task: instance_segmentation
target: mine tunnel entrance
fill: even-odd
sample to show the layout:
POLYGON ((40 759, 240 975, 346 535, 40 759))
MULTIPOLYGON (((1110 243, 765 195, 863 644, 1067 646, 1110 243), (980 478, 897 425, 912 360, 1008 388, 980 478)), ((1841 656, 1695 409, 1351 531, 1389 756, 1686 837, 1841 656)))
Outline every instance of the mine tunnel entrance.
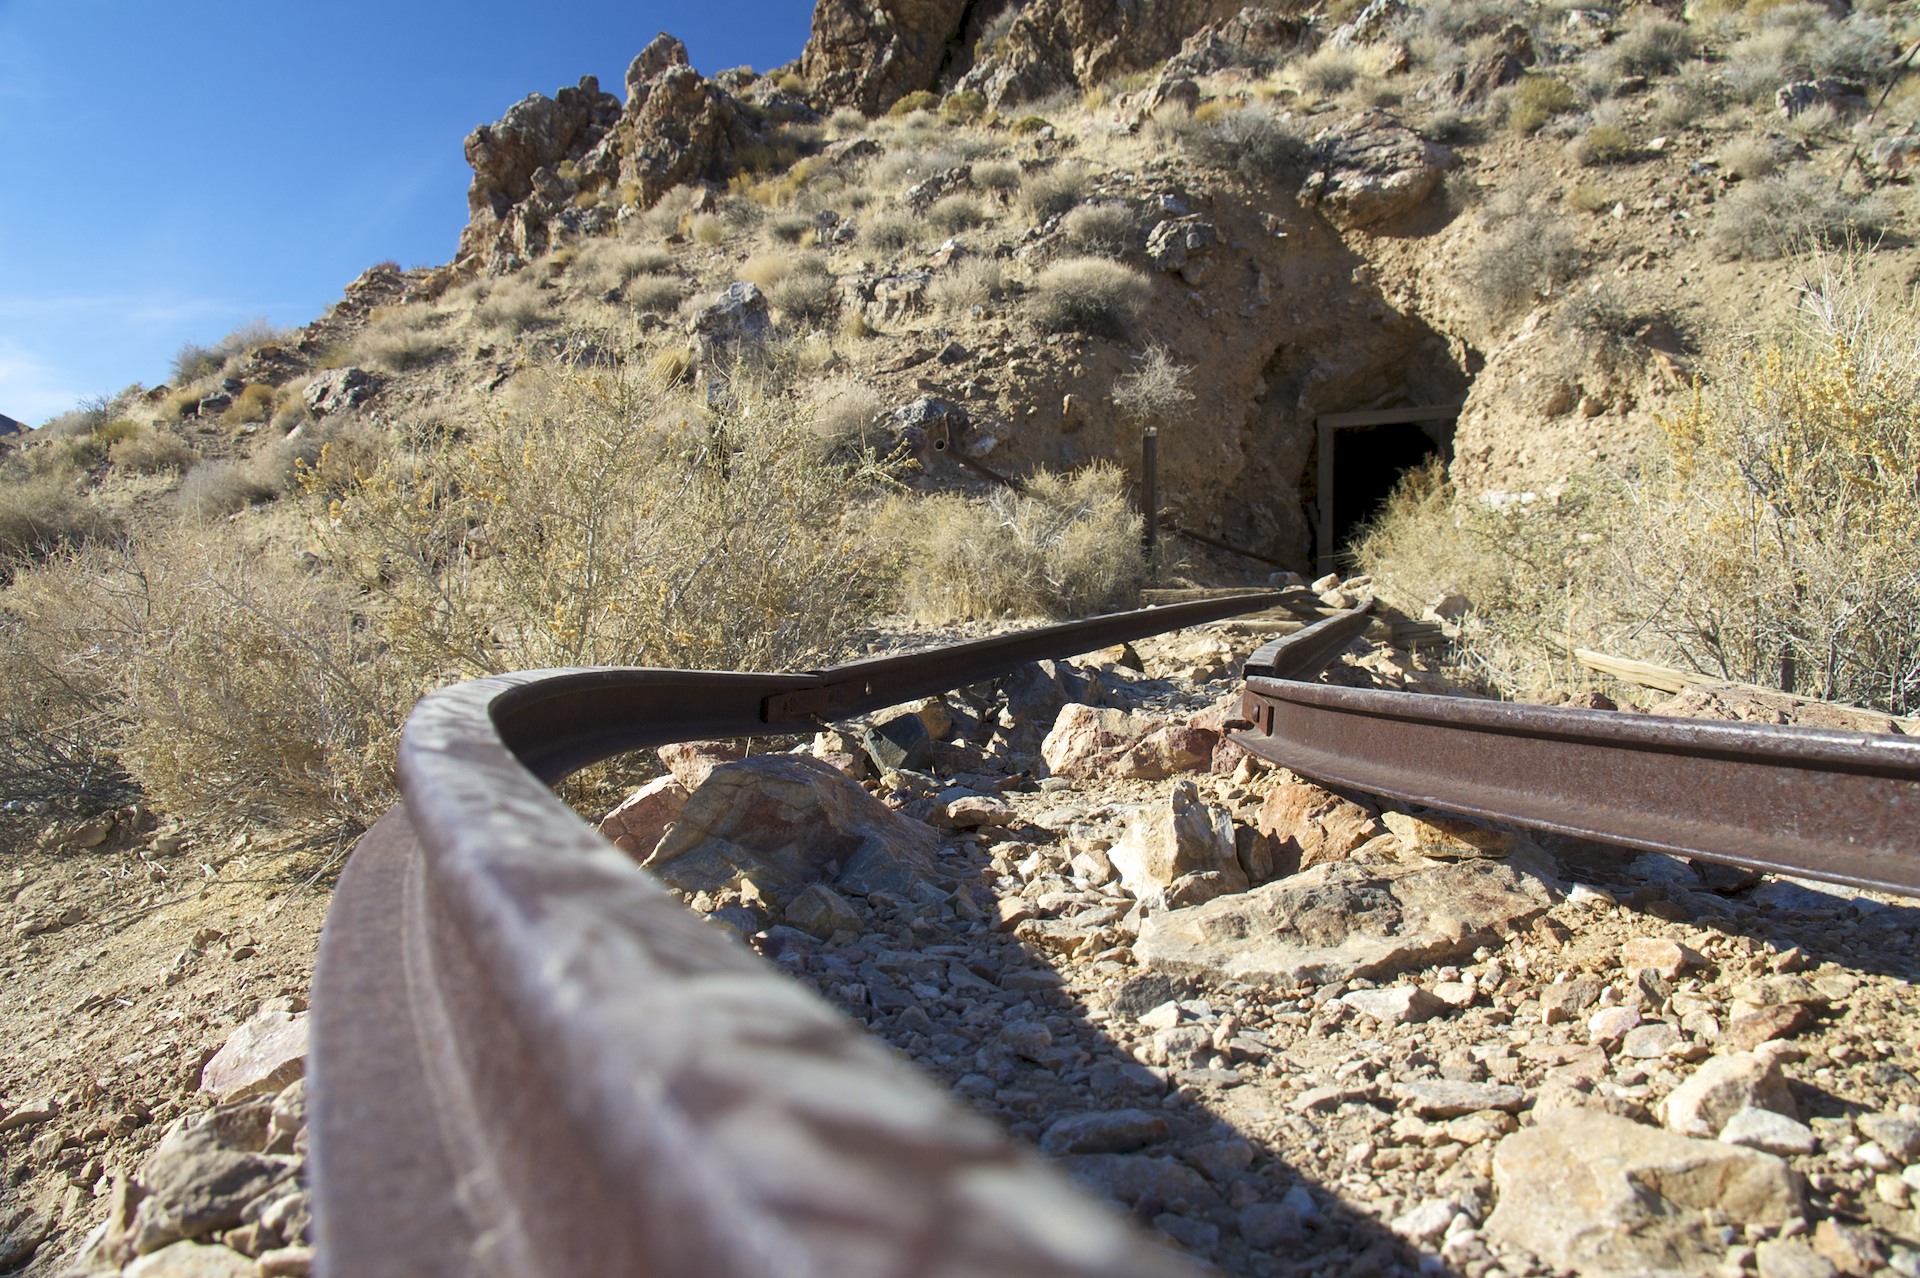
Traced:
POLYGON ((1374 516, 1405 472, 1436 456, 1449 462, 1454 426, 1462 404, 1402 407, 1318 416, 1312 528, 1316 569, 1320 575, 1338 570, 1337 556, 1358 528, 1374 516))

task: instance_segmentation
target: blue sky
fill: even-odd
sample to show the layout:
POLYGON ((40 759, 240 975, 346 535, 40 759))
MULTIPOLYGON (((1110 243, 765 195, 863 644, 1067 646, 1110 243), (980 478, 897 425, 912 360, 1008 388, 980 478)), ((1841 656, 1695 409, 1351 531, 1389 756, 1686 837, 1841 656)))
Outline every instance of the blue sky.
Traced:
POLYGON ((812 0, 578 1, 551 6, 499 0, 338 0, 319 6, 278 0, 0 0, 0 413, 37 425, 87 396, 165 380, 170 356, 187 340, 210 343, 254 317, 289 326, 315 318, 363 268, 389 257, 409 266, 449 261, 466 215, 463 137, 530 92, 550 93, 588 73, 619 95, 627 62, 661 29, 680 37, 703 73, 746 64, 764 70, 797 58, 807 36, 812 0))

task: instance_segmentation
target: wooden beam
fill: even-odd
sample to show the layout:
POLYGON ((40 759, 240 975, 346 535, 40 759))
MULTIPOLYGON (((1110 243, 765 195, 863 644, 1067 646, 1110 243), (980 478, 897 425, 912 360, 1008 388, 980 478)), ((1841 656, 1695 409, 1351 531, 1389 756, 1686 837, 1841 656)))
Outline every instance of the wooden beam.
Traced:
POLYGON ((1443 405, 1412 405, 1381 409, 1317 415, 1316 425, 1326 430, 1381 425, 1420 423, 1456 419, 1464 408, 1464 401, 1443 405))

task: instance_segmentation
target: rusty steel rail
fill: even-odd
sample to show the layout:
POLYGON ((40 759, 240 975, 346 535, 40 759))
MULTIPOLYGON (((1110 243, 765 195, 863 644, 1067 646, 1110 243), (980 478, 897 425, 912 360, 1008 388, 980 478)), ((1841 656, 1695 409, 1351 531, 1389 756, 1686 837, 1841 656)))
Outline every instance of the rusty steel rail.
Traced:
POLYGON ((1369 620, 1364 607, 1333 616, 1260 648, 1246 662, 1242 717, 1251 727, 1232 739, 1260 756, 1317 779, 1409 802, 1612 843, 1903 894, 1920 896, 1920 741, 1869 733, 1680 719, 1302 683, 1362 632, 1369 620))
POLYGON ((905 1275, 1173 1278, 1192 1266, 1088 1200, 841 1015, 674 899, 563 805, 548 784, 600 758, 670 741, 811 731, 822 715, 846 716, 978 681, 1038 658, 1059 657, 1266 607, 1282 596, 1267 592, 1151 609, 795 675, 627 669, 526 672, 476 680, 429 695, 410 716, 398 758, 403 801, 363 837, 340 880, 321 939, 313 995, 310 1116, 318 1259, 325 1275, 629 1275, 828 1278, 905 1275))

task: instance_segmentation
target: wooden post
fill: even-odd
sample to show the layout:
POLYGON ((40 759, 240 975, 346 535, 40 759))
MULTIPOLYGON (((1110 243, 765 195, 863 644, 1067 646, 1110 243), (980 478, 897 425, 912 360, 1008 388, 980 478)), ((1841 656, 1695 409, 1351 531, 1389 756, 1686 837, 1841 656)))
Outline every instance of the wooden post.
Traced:
POLYGON ((1335 427, 1323 419, 1317 423, 1318 446, 1317 489, 1316 499, 1319 517, 1317 533, 1316 564, 1318 573, 1323 576, 1334 570, 1334 513, 1333 504, 1335 427))
POLYGON ((1142 511, 1144 519, 1143 536, 1143 547, 1150 574, 1154 564, 1157 547, 1157 428, 1152 426, 1143 427, 1142 442, 1142 511))

